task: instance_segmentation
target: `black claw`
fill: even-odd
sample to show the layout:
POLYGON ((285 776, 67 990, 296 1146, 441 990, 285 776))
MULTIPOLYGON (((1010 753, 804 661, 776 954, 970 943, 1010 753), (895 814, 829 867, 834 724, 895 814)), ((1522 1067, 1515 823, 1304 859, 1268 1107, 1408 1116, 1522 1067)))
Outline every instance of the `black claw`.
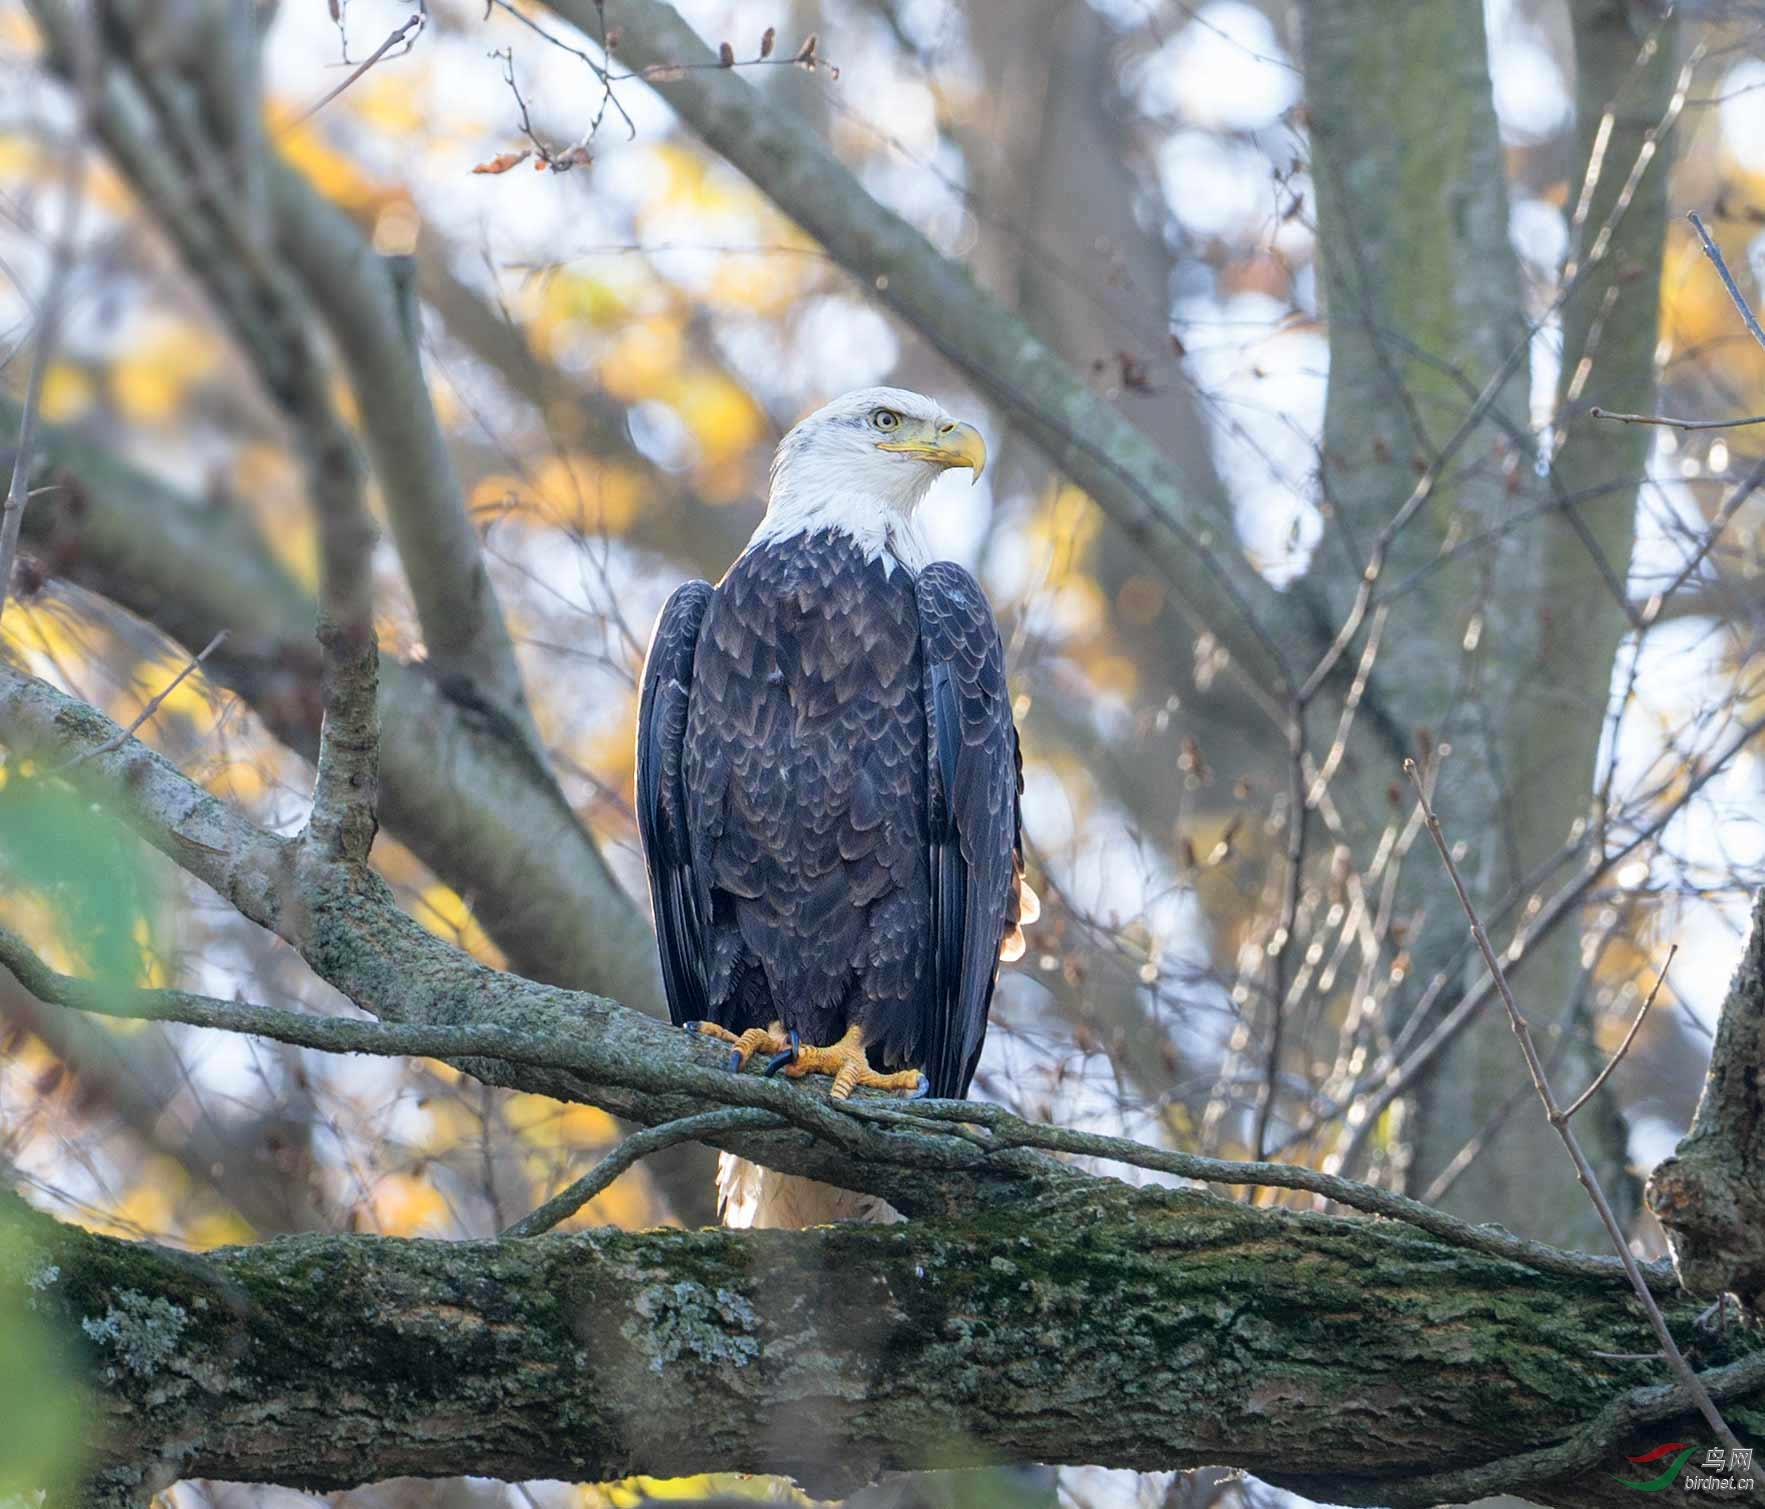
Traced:
POLYGON ((924 1072, 920 1071, 919 1087, 907 1096, 909 1101, 927 1098, 931 1095, 931 1082, 924 1072))
POLYGON ((681 1024, 681 1030, 690 1034, 698 1035, 704 1023, 694 1018, 681 1024))
POLYGON ((732 1072, 740 1072, 743 1067, 744 1057, 742 1050, 734 1047, 730 1052, 727 1068, 732 1072))
POLYGON ((791 1046, 786 1050, 775 1055, 770 1059, 765 1071, 765 1077, 773 1077, 777 1072, 795 1059, 800 1049, 800 1039, 798 1033, 793 1030, 788 1035, 791 1046))

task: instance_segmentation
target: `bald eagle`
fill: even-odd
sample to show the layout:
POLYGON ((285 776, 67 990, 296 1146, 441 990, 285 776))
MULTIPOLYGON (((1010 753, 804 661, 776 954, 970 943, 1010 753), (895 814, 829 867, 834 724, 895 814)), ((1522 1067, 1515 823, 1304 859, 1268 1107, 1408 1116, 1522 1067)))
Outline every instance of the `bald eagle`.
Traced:
POLYGON ((980 434, 916 392, 876 387, 846 395, 797 424, 777 447, 764 522, 719 584, 693 580, 672 593, 656 625, 643 674, 637 740, 637 812, 673 1022, 730 1043, 732 1070, 764 1051, 770 1072, 832 1074, 836 1098, 863 1086, 946 1098, 966 1095, 982 1046, 999 960, 1022 953, 1020 922, 1034 898, 1024 885, 1019 816, 1021 762, 998 629, 978 582, 957 564, 930 561, 914 512, 941 471, 966 465, 978 480, 987 453, 980 434))

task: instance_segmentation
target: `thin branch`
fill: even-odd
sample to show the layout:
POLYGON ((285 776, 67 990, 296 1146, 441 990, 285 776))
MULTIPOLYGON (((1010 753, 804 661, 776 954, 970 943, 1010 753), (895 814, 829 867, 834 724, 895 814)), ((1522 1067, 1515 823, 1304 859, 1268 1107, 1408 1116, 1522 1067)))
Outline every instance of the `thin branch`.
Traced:
POLYGON ((1592 418, 1624 423, 1669 427, 1684 431, 1699 431, 1742 427, 1765 423, 1765 415, 1728 419, 1706 420, 1690 420, 1666 416, 1619 413, 1592 406, 1588 411, 1592 418))
MULTIPOLYGON (((981 1103, 924 1101, 908 1106, 868 1097, 838 1103, 762 1076, 662 1062, 659 1057, 640 1074, 646 1084, 665 1083, 673 1106, 693 1093, 716 1104, 756 1109, 848 1151, 924 1166, 904 1132, 939 1133, 1007 1173, 1002 1155, 1028 1150, 1096 1158, 1216 1185, 1284 1188, 1314 1193, 1350 1208, 1404 1222, 1450 1244, 1551 1272, 1610 1278, 1617 1276, 1609 1259, 1559 1251, 1494 1227, 1474 1225, 1400 1195, 1296 1165, 1235 1162, 1147 1146, 1128 1139, 1027 1122, 1001 1107, 981 1103), (878 1123, 898 1134, 880 1137, 866 1134, 863 1123, 878 1123), (965 1127, 983 1128, 987 1137, 959 1136, 965 1127)), ((602 1077, 638 1077, 588 1036, 556 1032, 541 1024, 528 1032, 490 1023, 437 1025, 328 1018, 169 990, 111 991, 53 971, 16 935, 0 926, 0 961, 34 996, 48 1004, 115 1018, 154 1020, 243 1033, 320 1051, 446 1059, 489 1059, 602 1077)), ((1664 1290, 1672 1292, 1672 1274, 1664 1265, 1655 1273, 1664 1290)), ((714 1127, 702 1121, 691 1137, 711 1138, 714 1127)), ((1058 1172, 1059 1165, 1037 1163, 1033 1173, 1058 1172)), ((765 1130, 757 1120, 742 1130, 765 1130)), ((638 1156, 656 1149, 640 1145, 638 1156)))
POLYGON ((149 701, 132 722, 101 745, 82 751, 67 763, 70 768, 91 757, 111 752, 119 748, 153 717, 165 700, 227 640, 229 631, 223 629, 216 633, 199 653, 190 659, 171 681, 149 701))
POLYGON ((1642 627, 1647 628, 1655 622, 1665 605, 1696 573, 1715 545, 1719 537, 1742 505, 1765 483, 1765 459, 1761 459, 1730 492, 1718 508, 1696 549, 1664 590, 1652 594, 1640 613, 1642 627))
POLYGON ((569 1218, 643 1158, 672 1146, 722 1132, 783 1128, 788 1123, 770 1112, 748 1108, 733 1108, 698 1113, 651 1127, 630 1135, 596 1164, 592 1170, 501 1232, 503 1238, 533 1237, 550 1230, 569 1218))
POLYGON ((1270 1015, 1261 1080, 1256 1099, 1251 1147, 1258 1162, 1268 1155, 1270 1125, 1276 1109, 1278 1081, 1288 1003, 1288 961, 1297 949, 1295 938, 1303 886, 1306 838, 1310 811, 1306 801, 1306 707, 1295 698, 1289 713, 1287 841, 1282 905, 1275 932, 1268 942, 1270 982, 1268 1005, 1270 1015))
POLYGON ((87 156, 93 125, 93 97, 99 83, 96 34, 81 38, 74 58, 79 105, 74 139, 63 160, 63 216, 52 251, 48 285, 39 314, 11 478, 0 513, 0 615, 9 593, 24 513, 32 493, 29 484, 45 379, 59 342, 75 260, 77 242, 86 201, 85 182, 87 156))
POLYGON ((1619 1046, 1607 1063, 1580 1096, 1566 1108, 1563 1114, 1565 1122, 1574 1116, 1600 1089, 1625 1057, 1655 1001, 1663 985, 1678 947, 1676 942, 1670 948, 1669 953, 1652 987, 1619 1046))
MULTIPOLYGON (((1478 1016, 1494 993, 1494 986, 1487 976, 1482 984, 1466 991, 1407 1058, 1399 1058, 1406 1040, 1403 1034, 1339 1100, 1303 1122, 1290 1137, 1290 1144, 1310 1136, 1326 1123, 1349 1112, 1356 1130, 1348 1149, 1337 1158, 1338 1166, 1347 1166, 1388 1107, 1405 1093, 1478 1016)), ((1687 782, 1677 800, 1628 837, 1622 845, 1585 866, 1581 874, 1566 883, 1542 908, 1527 911, 1525 942, 1509 947, 1509 967, 1519 967, 1536 954, 1537 945, 1579 905, 1598 879, 1658 835, 1679 812, 1765 730, 1765 716, 1749 722, 1687 782)), ((1530 898, 1535 882, 1529 879, 1513 893, 1520 899, 1530 898)), ((1539 881, 1559 867, 1555 858, 1543 868, 1539 881)), ((1411 1025, 1422 1021, 1429 1002, 1411 1016, 1411 1025)), ((1575 846, 1569 847, 1560 858, 1572 857, 1575 846)))
POLYGON ((390 33, 377 49, 364 60, 341 82, 285 127, 283 132, 290 133, 302 126, 350 88, 402 43, 403 47, 396 55, 403 56, 413 48, 418 35, 427 23, 427 11, 419 11, 390 33))
POLYGON ((1697 234, 1704 252, 1713 264, 1748 331, 1761 347, 1765 349, 1765 331, 1729 270, 1720 250, 1697 213, 1689 211, 1687 217, 1697 234))
POLYGON ((1519 1042, 1536 1091, 1589 1196, 1671 1366, 1718 1439, 1731 1449, 1740 1445, 1697 1376, 1680 1351, 1645 1280, 1595 1172, 1569 1124, 1569 1117, 1559 1106, 1533 1041, 1530 1026, 1517 1004, 1478 913, 1462 881, 1440 823, 1429 801, 1419 767, 1414 760, 1406 760, 1405 768, 1415 788, 1426 823, 1519 1042))

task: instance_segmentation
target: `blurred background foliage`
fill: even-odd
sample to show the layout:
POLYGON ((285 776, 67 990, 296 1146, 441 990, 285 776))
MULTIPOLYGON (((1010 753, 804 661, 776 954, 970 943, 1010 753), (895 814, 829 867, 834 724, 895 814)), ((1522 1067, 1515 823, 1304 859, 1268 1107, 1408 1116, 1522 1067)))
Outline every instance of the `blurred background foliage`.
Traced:
MULTIPOLYGON (((1281 883, 1283 752, 1221 694, 1218 647, 1187 632, 1169 585, 931 351, 637 83, 625 82, 584 166, 473 172, 527 147, 501 48, 542 142, 576 141, 599 100, 577 61, 519 20, 583 41, 527 0, 496 8, 434 0, 419 39, 311 111, 410 12, 403 0, 263 4, 267 130, 276 150, 382 254, 414 257, 432 398, 513 635, 538 730, 570 805, 637 906, 644 890, 630 803, 636 670, 660 601, 686 575, 720 575, 758 520, 770 449, 793 420, 839 391, 885 380, 927 390, 985 427, 999 462, 977 489, 941 483, 924 515, 937 550, 979 571, 1005 630, 1026 754, 1027 835, 1048 906, 1025 963, 1004 979, 976 1092, 1039 1116, 1244 1156, 1252 1150, 1252 1011, 1281 883)), ((782 53, 813 32, 832 68, 754 70, 751 82, 812 122, 868 189, 1027 314, 1066 307, 1063 354, 1128 415, 1173 446, 1188 418, 1193 481, 1220 491, 1257 566, 1278 582, 1318 570, 1331 506, 1317 484, 1329 369, 1299 18, 1290 0, 686 0, 679 8, 706 38, 748 50, 773 26, 782 53)), ((242 657, 227 676, 192 675, 164 700, 140 736, 261 824, 292 832, 304 817, 315 680, 276 634, 316 584, 316 538, 297 462, 254 376, 154 220, 109 162, 95 163, 69 324, 43 391, 56 452, 147 473, 192 540, 184 577, 109 591, 69 520, 98 516, 88 482, 57 486, 34 506, 31 592, 4 615, 3 652, 129 724, 190 658, 163 625, 210 602, 242 657)), ((438 1063, 328 1058, 249 1040, 55 1014, 0 977, 0 1160, 33 1203, 99 1230, 200 1248, 313 1228, 452 1238, 492 1234, 579 1175, 620 1133, 602 1112, 489 1089, 438 1063)), ((1578 914, 1581 984, 1601 1045, 1613 1046, 1671 940, 1683 951, 1618 1094, 1633 1169, 1658 1161, 1688 1120, 1749 892, 1765 866, 1759 761, 1744 753, 1578 914)), ((325 1012, 348 1010, 288 952, 67 797, 49 772, 0 768, 0 918, 63 969, 325 1012)), ((1715 729, 1760 716, 1760 507, 1747 502, 1646 648, 1588 677, 1625 712, 1599 761, 1639 803, 1673 803, 1715 729)), ((1488 0, 1492 93, 1532 341, 1534 412, 1549 430, 1562 333, 1549 319, 1578 194, 1572 8, 1561 0, 1488 0)), ((1701 48, 1674 139, 1670 207, 1701 209, 1750 295, 1765 264, 1765 17, 1739 5, 1704 8, 1680 44, 1701 48)), ((0 0, 0 385, 21 392, 73 115, 21 4, 0 0)), ((1659 306, 1610 316, 1659 326, 1660 410, 1700 418, 1765 410, 1765 365, 1680 216, 1668 217, 1659 306)), ((1638 501, 1632 596, 1670 579, 1732 482, 1764 455, 1758 431, 1655 433, 1638 501)), ((1310 1016, 1281 1065, 1292 1117, 1367 1063, 1351 969, 1317 940, 1310 1016)), ((505 963, 470 884, 447 884, 387 830, 373 857, 420 923, 491 963, 505 963)), ((1240 1481, 1070 1471, 1061 1491, 1075 1505, 1242 1503, 1276 1496, 1240 1481)), ((68 1416, 15 1366, 0 1369, 0 1436, 60 1453, 68 1416)), ((610 1506, 718 1492, 795 1502, 780 1484, 694 1482, 519 1491, 531 1501, 610 1506)), ((384 652, 421 669, 428 647, 391 544, 375 557, 384 652)), ((641 1227, 684 1215, 643 1173, 618 1181, 569 1224, 641 1227)), ((361 1502, 508 1499, 503 1488, 468 1484, 363 1489, 361 1502)), ((1346 911, 1343 874, 1326 865, 1306 910, 1322 941, 1346 911)), ((29 1309, 0 1307, 0 1355, 39 1346, 29 1309)), ((178 1504, 283 1495, 184 1485, 178 1504)), ((1323 1162, 1337 1144, 1293 1134, 1284 1155, 1323 1162)), ((1402 1130, 1382 1120, 1361 1174, 1402 1130)), ((132 527, 158 533, 166 516, 141 506, 132 527)), ((358 399, 340 376, 334 400, 353 421, 358 399)))

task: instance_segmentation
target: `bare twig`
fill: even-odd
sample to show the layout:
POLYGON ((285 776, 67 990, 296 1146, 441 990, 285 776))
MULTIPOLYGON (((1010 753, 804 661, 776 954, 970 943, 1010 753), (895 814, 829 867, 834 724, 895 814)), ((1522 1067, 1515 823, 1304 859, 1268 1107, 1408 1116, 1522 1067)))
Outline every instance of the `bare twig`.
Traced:
POLYGON ((29 483, 45 378, 59 341, 75 259, 76 246, 86 198, 84 187, 88 147, 92 131, 92 98, 97 86, 96 35, 81 41, 75 61, 80 104, 73 143, 64 158, 62 183, 64 202, 60 227, 52 251, 48 286, 40 309, 11 478, 0 513, 0 615, 8 596, 25 510, 31 494, 29 483))
POLYGON ((1678 947, 1676 943, 1670 947, 1668 956, 1653 985, 1620 1044, 1607 1063, 1580 1096, 1566 1108, 1563 1114, 1565 1122, 1571 1118, 1598 1092, 1626 1055, 1661 990, 1678 947))
POLYGON ((1696 211, 1688 213, 1687 217, 1697 234, 1704 252, 1713 264, 1727 291, 1749 332, 1761 347, 1765 349, 1765 331, 1738 286, 1729 270, 1718 246, 1710 235, 1696 211))
POLYGON ((419 11, 390 33, 383 42, 342 81, 286 126, 285 131, 291 132, 306 123, 355 84, 370 70, 390 55, 403 56, 411 50, 427 21, 426 12, 419 11))
POLYGON ((1303 885, 1305 846, 1309 812, 1306 800, 1306 707, 1295 698, 1289 716, 1288 739, 1289 767, 1286 864, 1282 905, 1274 936, 1268 941, 1271 986, 1268 1003, 1270 1015, 1261 1082, 1257 1096, 1251 1146, 1259 1162, 1268 1154, 1269 1128, 1276 1108, 1278 1080, 1287 1008, 1288 959, 1298 950, 1294 939, 1303 885))
POLYGON ((521 1238, 540 1235, 567 1220, 644 1157, 667 1148, 721 1132, 774 1129, 786 1126, 785 1120, 769 1112, 750 1108, 733 1108, 697 1113, 631 1134, 582 1177, 503 1230, 500 1236, 521 1238))
MULTIPOLYGON (((1333 1168, 1348 1167, 1388 1106, 1408 1091, 1481 1013, 1495 990, 1492 981, 1468 990, 1407 1057, 1399 1057, 1408 1038, 1402 1034, 1341 1098, 1302 1122, 1289 1137, 1289 1144, 1313 1135, 1324 1123, 1347 1113, 1355 1130, 1348 1147, 1331 1158, 1333 1168)), ((1765 716, 1745 724, 1727 744, 1699 768, 1673 802, 1628 837, 1619 847, 1589 860, 1580 873, 1561 887, 1541 908, 1529 908, 1525 944, 1509 948, 1509 967, 1519 967, 1535 954, 1537 944, 1579 905, 1598 879, 1654 839, 1679 812, 1765 730, 1765 716)), ((1410 1017, 1412 1026, 1425 1018, 1431 997, 1410 1017)), ((1534 882, 1528 881, 1515 892, 1521 898, 1531 896, 1534 882)), ((1558 868, 1555 859, 1545 867, 1547 873, 1558 868)))
POLYGON ((1765 460, 1760 460, 1750 471, 1725 497, 1712 518, 1696 549, 1664 590, 1652 594, 1641 611, 1641 625, 1646 628, 1654 623, 1667 603, 1696 573, 1739 508, 1765 483, 1765 460))
POLYGON ((132 722, 100 746, 82 751, 67 763, 69 768, 93 756, 111 752, 117 749, 151 719, 166 699, 228 639, 228 631, 224 629, 215 634, 201 651, 187 662, 174 678, 148 702, 132 722))
POLYGON ((1593 418, 1625 423, 1668 427, 1686 431, 1699 431, 1741 427, 1765 423, 1765 415, 1728 419, 1706 420, 1689 420, 1667 416, 1618 413, 1592 405, 1588 412, 1593 418))
POLYGON ((1740 1444, 1680 1351, 1643 1276, 1596 1173, 1569 1124, 1569 1114, 1560 1108, 1533 1040, 1531 1030, 1508 985, 1499 960, 1463 882, 1415 761, 1405 760, 1405 768, 1415 788, 1426 823, 1522 1049, 1530 1076, 1550 1121, 1575 1166, 1577 1176, 1592 1201, 1614 1249, 1675 1374, 1719 1440, 1732 1449, 1740 1444))

